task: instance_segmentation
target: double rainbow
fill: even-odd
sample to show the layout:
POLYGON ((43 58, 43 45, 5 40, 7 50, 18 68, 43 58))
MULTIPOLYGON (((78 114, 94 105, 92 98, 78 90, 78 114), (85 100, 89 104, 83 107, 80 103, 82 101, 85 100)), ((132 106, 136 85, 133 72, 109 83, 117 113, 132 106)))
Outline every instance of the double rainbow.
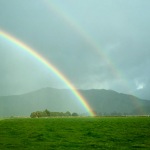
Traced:
MULTIPOLYGON (((45 0, 43 1, 47 8, 58 16, 61 17, 66 24, 72 29, 77 32, 90 47, 92 47, 92 51, 96 51, 94 52, 99 55, 102 58, 109 68, 111 72, 114 76, 115 77, 122 82, 122 86, 126 89, 127 93, 131 94, 132 95, 133 93, 131 87, 130 89, 130 84, 127 80, 125 74, 123 74, 119 68, 109 56, 109 55, 102 50, 99 44, 88 32, 85 28, 83 28, 81 23, 68 13, 68 12, 61 8, 61 6, 56 2, 48 0, 45 0)), ((136 102, 133 97, 132 102, 136 105, 139 109, 141 104, 136 102)), ((141 112, 144 112, 144 110, 141 110, 141 112)))

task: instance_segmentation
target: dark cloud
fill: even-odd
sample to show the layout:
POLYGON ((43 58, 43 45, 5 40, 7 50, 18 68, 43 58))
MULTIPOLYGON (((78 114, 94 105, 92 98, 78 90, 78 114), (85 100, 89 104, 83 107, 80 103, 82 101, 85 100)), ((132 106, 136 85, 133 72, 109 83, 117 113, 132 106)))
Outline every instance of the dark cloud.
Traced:
MULTIPOLYGON (((65 1, 55 0, 57 1, 27 1, 13 0, 15 1, 2 0, 0 3, 0 29, 5 31, 19 39, 34 49, 54 65, 78 88, 88 89, 93 88, 103 88, 115 90, 126 93, 132 93, 142 98, 150 99, 149 90, 149 85, 150 61, 149 57, 150 53, 149 49, 150 45, 149 33, 150 29, 150 12, 149 8, 150 4, 148 0, 143 1, 139 0, 128 0, 118 1, 120 0, 101 1, 97 0, 93 1, 87 0, 70 2, 69 0, 65 1)), ((20 93, 48 86, 59 88, 66 88, 62 81, 43 65, 39 62, 12 44, 0 37, 0 66, 1 70, 0 75, 0 95, 7 94, 20 93)))

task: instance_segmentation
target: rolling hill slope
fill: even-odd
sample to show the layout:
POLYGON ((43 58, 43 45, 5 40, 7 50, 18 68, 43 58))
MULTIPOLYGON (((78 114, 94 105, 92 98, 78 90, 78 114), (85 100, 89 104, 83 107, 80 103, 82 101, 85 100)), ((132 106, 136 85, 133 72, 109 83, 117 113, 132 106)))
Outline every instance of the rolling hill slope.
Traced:
MULTIPOLYGON (((47 109, 51 111, 57 111, 61 112, 61 111, 65 112, 67 111, 81 113, 87 113, 83 106, 81 104, 72 93, 70 90, 64 89, 45 88, 36 91, 20 95, 6 96, 0 96, 0 116, 29 116, 31 112, 39 110, 43 110, 47 109)), ((115 92, 116 91, 108 90, 103 90, 105 89, 99 90, 94 89, 90 90, 79 90, 81 93, 87 100, 92 109, 100 114, 113 114, 117 113, 128 114, 137 114, 141 115, 146 114, 150 114, 150 101, 148 100, 143 100, 131 95, 124 94, 115 92)))

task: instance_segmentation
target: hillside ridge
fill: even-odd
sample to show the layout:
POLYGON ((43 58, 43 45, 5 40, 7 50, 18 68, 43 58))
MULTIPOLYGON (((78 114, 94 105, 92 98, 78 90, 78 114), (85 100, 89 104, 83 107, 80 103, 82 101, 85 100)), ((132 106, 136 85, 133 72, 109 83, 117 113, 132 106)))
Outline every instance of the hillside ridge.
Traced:
MULTIPOLYGON (((43 88, 38 90, 29 92, 30 93, 25 93, 20 95, 0 96, 0 116, 22 116, 26 115, 29 116, 31 112, 39 110, 43 110, 47 109, 51 111, 59 111, 66 112, 64 111, 76 112, 80 114, 84 113, 88 113, 87 111, 81 103, 69 89, 59 89, 48 87, 47 88, 43 88)), ((78 91, 84 96, 87 101, 87 102, 92 109, 100 115, 105 114, 130 114, 141 115, 150 114, 150 101, 141 99, 135 96, 117 92, 112 90, 98 89, 90 89, 86 90, 78 89, 78 91)))

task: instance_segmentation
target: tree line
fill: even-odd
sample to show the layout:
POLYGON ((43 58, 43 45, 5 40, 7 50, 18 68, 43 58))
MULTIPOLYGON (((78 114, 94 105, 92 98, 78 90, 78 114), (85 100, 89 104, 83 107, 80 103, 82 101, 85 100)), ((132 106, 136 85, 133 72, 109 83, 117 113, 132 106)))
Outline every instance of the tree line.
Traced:
POLYGON ((31 118, 35 118, 46 117, 65 117, 74 116, 78 116, 78 114, 74 112, 72 113, 68 112, 70 111, 64 112, 52 112, 46 109, 44 111, 40 111, 32 112, 30 115, 31 118))

